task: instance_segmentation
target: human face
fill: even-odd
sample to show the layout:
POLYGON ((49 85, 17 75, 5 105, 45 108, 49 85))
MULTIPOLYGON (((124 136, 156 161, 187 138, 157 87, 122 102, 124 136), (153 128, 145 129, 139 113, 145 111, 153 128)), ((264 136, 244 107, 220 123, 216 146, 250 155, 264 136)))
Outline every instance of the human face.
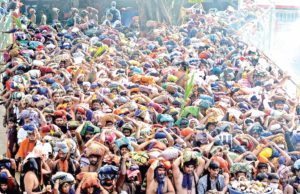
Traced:
POLYGON ((6 191, 8 187, 8 185, 6 184, 1 184, 1 189, 2 191, 6 191))
POLYGON ((92 166, 95 166, 98 162, 98 157, 94 155, 90 155, 92 156, 89 156, 89 161, 92 166))
POLYGON ((56 118, 55 120, 55 124, 59 126, 60 126, 64 125, 64 121, 63 118, 56 118))
POLYGON ((190 175, 194 172, 195 166, 193 165, 186 165, 188 166, 184 166, 184 172, 190 175))
POLYGON ((35 132, 29 132, 31 133, 27 133, 29 141, 35 141, 36 137, 35 132))
POLYGON ((75 137, 76 133, 76 129, 78 128, 70 128, 69 130, 71 134, 72 137, 75 137))
POLYGON ((60 150, 58 153, 58 157, 63 160, 64 159, 65 159, 67 154, 60 150))
POLYGON ((300 169, 295 171, 297 173, 295 173, 297 177, 300 177, 300 169))
POLYGON ((56 104, 59 100, 59 94, 57 93, 53 95, 53 100, 56 104))
POLYGON ((158 168, 157 170, 159 178, 160 177, 165 176, 166 172, 165 168, 158 168))
POLYGON ((259 171, 261 173, 268 173, 268 168, 262 167, 264 168, 260 168, 259 171))
POLYGON ((214 124, 210 124, 208 127, 208 131, 211 131, 215 129, 216 127, 216 125, 214 124))
POLYGON ((14 122, 10 121, 8 123, 8 127, 10 128, 14 127, 15 123, 14 125, 14 122))
POLYGON ((129 152, 128 151, 127 147, 122 147, 120 151, 121 153, 121 155, 124 155, 129 152))
POLYGON ((284 104, 275 104, 275 109, 278 110, 283 110, 284 108, 284 104))
POLYGON ((91 139, 93 137, 93 133, 91 132, 86 132, 86 137, 85 135, 86 139, 91 139))
POLYGON ((126 129, 122 131, 124 132, 123 133, 125 137, 129 137, 131 133, 130 130, 126 129))
POLYGON ((87 189, 87 193, 89 194, 93 194, 94 190, 94 187, 88 187, 87 189))
POLYGON ((210 169, 208 169, 209 171, 211 179, 212 178, 216 178, 218 175, 220 171, 220 169, 219 168, 215 169, 208 168, 210 169))
POLYGON ((93 102, 92 108, 94 111, 99 110, 101 107, 100 103, 96 102, 94 104, 93 102))
POLYGON ((239 180, 240 178, 244 178, 245 180, 246 176, 246 173, 242 172, 238 172, 236 175, 236 179, 239 180))
POLYGON ((68 194, 70 189, 70 184, 68 183, 64 183, 62 187, 62 193, 68 194))

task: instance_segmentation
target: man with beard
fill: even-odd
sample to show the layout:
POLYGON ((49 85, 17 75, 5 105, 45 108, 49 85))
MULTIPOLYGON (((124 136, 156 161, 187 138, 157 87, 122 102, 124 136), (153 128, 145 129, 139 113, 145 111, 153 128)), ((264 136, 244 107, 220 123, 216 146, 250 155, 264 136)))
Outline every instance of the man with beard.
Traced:
POLYGON ((54 121, 55 125, 59 127, 62 132, 62 133, 66 134, 67 133, 67 129, 66 120, 67 120, 66 115, 64 111, 55 111, 54 114, 54 121))
POLYGON ((119 179, 118 180, 117 184, 118 188, 118 192, 124 192, 124 191, 128 194, 132 194, 139 193, 139 190, 142 183, 142 179, 141 174, 139 170, 139 166, 135 165, 131 165, 127 171, 126 164, 127 160, 128 162, 129 156, 130 155, 126 154, 121 157, 121 174, 119 179))
POLYGON ((55 173, 60 171, 72 174, 74 176, 77 174, 80 168, 78 162, 74 159, 70 158, 70 153, 69 148, 66 142, 56 142, 54 149, 55 152, 57 152, 57 159, 53 164, 52 169, 52 173, 55 174, 55 173))
POLYGON ((75 116, 76 120, 80 122, 81 123, 85 121, 91 121, 93 117, 93 112, 91 110, 84 107, 77 107, 75 111, 75 116))
POLYGON ((104 192, 107 192, 111 194, 117 194, 116 187, 116 180, 118 176, 119 172, 119 168, 113 165, 105 165, 99 169, 98 177, 100 181, 101 185, 104 189, 104 192))
POLYGON ((31 152, 37 143, 38 137, 38 133, 36 127, 32 125, 24 125, 23 128, 27 133, 27 138, 23 140, 20 144, 19 150, 18 151, 16 155, 16 159, 19 160, 24 160, 26 156, 27 156, 29 152, 31 152))
POLYGON ((100 168, 102 165, 102 156, 103 156, 105 151, 104 151, 103 147, 96 142, 93 142, 87 147, 85 151, 86 155, 87 156, 89 161, 89 165, 85 166, 81 168, 81 172, 98 172, 100 168))
POLYGON ((197 183, 201 174, 202 174, 205 165, 205 161, 203 159, 197 158, 193 158, 188 161, 183 161, 183 157, 179 157, 181 158, 176 159, 174 163, 173 164, 173 176, 177 178, 174 178, 176 190, 178 193, 187 194, 196 194, 197 192, 197 183), (183 162, 183 168, 181 172, 179 165, 182 164, 183 162))
POLYGON ((155 160, 151 165, 147 173, 147 194, 175 194, 175 191, 173 185, 171 181, 167 176, 167 171, 166 173, 167 167, 171 167, 167 164, 168 163, 164 164, 163 161, 155 160))

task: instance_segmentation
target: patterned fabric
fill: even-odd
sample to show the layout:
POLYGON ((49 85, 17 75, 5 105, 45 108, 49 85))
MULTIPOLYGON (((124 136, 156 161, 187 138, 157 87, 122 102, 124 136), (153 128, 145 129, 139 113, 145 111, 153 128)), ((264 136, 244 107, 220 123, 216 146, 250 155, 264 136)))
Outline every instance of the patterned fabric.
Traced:
POLYGON ((103 156, 105 151, 104 152, 104 148, 100 145, 96 143, 92 143, 90 146, 85 149, 85 153, 87 157, 91 156, 92 155, 99 156, 103 156))
POLYGON ((252 173, 251 172, 251 168, 249 164, 245 163, 235 163, 231 166, 230 171, 231 173, 244 172, 248 174, 252 173))

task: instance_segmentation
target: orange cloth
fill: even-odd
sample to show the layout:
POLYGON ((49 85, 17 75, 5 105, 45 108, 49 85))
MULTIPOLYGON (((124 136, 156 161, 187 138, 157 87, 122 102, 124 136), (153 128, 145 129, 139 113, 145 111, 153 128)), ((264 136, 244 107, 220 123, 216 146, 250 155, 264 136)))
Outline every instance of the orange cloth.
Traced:
POLYGON ((66 172, 67 174, 68 170, 68 161, 67 160, 61 161, 63 160, 58 160, 59 167, 59 171, 66 172))
POLYGON ((28 138, 27 138, 21 142, 20 145, 19 149, 17 153, 17 158, 20 157, 23 161, 25 158, 28 154, 28 153, 32 151, 35 146, 36 142, 30 142, 28 138))

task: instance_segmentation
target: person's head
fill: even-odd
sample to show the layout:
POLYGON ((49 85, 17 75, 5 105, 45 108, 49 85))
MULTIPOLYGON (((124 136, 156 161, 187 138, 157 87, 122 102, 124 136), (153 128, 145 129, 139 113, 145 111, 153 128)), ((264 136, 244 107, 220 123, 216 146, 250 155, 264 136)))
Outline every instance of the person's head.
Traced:
POLYGON ((254 95, 254 96, 251 97, 250 101, 253 108, 258 108, 260 104, 259 102, 259 98, 258 97, 254 95))
POLYGON ((274 108, 277 110, 284 110, 284 107, 285 101, 280 99, 281 100, 275 100, 274 103, 274 108))
POLYGON ((125 137, 129 137, 132 133, 133 127, 131 124, 127 123, 123 125, 122 128, 122 133, 123 133, 125 137))
POLYGON ((92 138, 94 136, 95 130, 93 127, 89 126, 86 127, 85 139, 88 140, 92 138))
POLYGON ((67 194, 69 194, 69 192, 71 188, 71 184, 67 182, 66 182, 62 184, 61 184, 59 189, 60 191, 60 193, 67 194))
POLYGON ((60 94, 59 92, 54 92, 52 95, 52 99, 54 103, 58 103, 59 102, 60 94))
POLYGON ((219 163, 215 161, 211 161, 211 163, 209 165, 208 170, 210 177, 215 178, 217 177, 220 171, 220 165, 219 163))
POLYGON ((92 101, 92 110, 94 111, 102 109, 101 108, 102 101, 98 99, 96 99, 92 101))
POLYGON ((0 175, 0 192, 2 193, 6 193, 6 192, 8 188, 8 176, 6 172, 1 172, 0 175))
POLYGON ((128 145, 126 144, 121 146, 120 147, 120 152, 121 156, 122 156, 129 152, 131 150, 128 149, 128 145))
POLYGON ((1 2, 1 5, 0 6, 3 8, 7 7, 6 6, 6 2, 1 2))
POLYGON ((36 133, 33 129, 33 131, 28 131, 27 134, 29 141, 33 142, 36 141, 36 133))
POLYGON ((118 177, 119 169, 119 168, 113 165, 104 165, 102 168, 101 166, 98 176, 102 186, 105 188, 109 188, 113 187, 115 183, 115 179, 118 177))
POLYGON ((210 123, 207 123, 206 129, 209 131, 213 131, 216 127, 216 123, 212 122, 208 122, 210 123))
POLYGON ((84 189, 84 190, 86 194, 93 194, 96 189, 95 187, 91 186, 84 189))
POLYGON ((189 175, 193 174, 194 171, 197 163, 197 161, 192 159, 192 160, 189 161, 184 163, 183 168, 184 173, 189 174, 191 174, 189 175))
POLYGON ((8 120, 8 127, 10 128, 14 128, 12 127, 16 126, 16 122, 17 122, 15 118, 14 117, 10 117, 8 120))
POLYGON ((90 155, 88 158, 90 163, 90 165, 95 166, 98 164, 99 160, 99 156, 92 154, 94 155, 90 155))
POLYGON ((267 183, 268 181, 268 175, 265 173, 258 173, 256 177, 256 180, 262 182, 267 183))
POLYGON ((296 176, 296 177, 300 178, 300 159, 299 159, 296 161, 295 162, 293 166, 293 170, 296 176))
POLYGON ((113 17, 114 16, 110 13, 107 13, 106 16, 107 20, 112 21, 113 17))
POLYGON ((117 3, 115 2, 117 1, 113 1, 112 0, 111 5, 112 8, 116 8, 117 3))
POLYGON ((164 178, 166 175, 166 169, 163 165, 159 165, 156 169, 156 171, 157 175, 156 173, 157 177, 155 178, 164 178))
POLYGON ((69 152, 69 148, 67 144, 68 143, 62 142, 57 142, 55 145, 54 150, 57 151, 58 158, 61 160, 65 160, 66 159, 69 152))
POLYGON ((246 179, 247 175, 247 173, 242 171, 238 171, 240 172, 236 172, 235 175, 235 179, 238 180, 242 179, 246 179))
POLYGON ((257 167, 258 172, 261 173, 268 173, 268 164, 266 163, 259 163, 257 167))
POLYGON ((279 185, 279 178, 278 174, 274 173, 271 173, 268 175, 268 179, 270 187, 274 189, 278 189, 279 185))
POLYGON ((55 120, 55 124, 58 126, 64 126, 65 125, 65 121, 63 117, 56 117, 55 120))
POLYGON ((76 120, 80 122, 84 121, 85 119, 86 121, 86 110, 83 108, 82 107, 78 107, 75 113, 76 120))
POLYGON ((76 129, 79 127, 80 123, 76 121, 69 121, 68 124, 68 129, 70 132, 72 137, 75 137, 76 133, 76 129))

